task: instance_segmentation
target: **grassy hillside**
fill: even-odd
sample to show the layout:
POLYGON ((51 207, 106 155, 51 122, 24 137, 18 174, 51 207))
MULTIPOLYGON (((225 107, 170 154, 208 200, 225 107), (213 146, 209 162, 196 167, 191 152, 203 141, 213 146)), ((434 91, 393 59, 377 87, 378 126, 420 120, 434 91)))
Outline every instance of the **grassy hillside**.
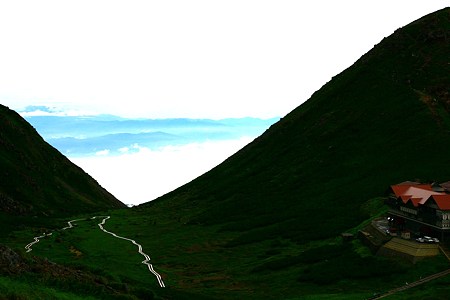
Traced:
POLYGON ((0 106, 0 213, 10 215, 66 215, 109 208, 116 208, 125 207, 122 203, 104 189, 92 178, 43 140, 31 126, 16 113, 1 105, 0 106))
MULTIPOLYGON (((174 279, 173 284, 179 288, 194 287, 211 294, 229 291, 226 298, 252 297, 256 293, 264 293, 276 299, 320 293, 317 299, 333 297, 346 299, 354 294, 357 299, 364 298, 379 287, 384 290, 422 276, 425 271, 418 266, 414 267, 391 264, 380 271, 377 267, 387 263, 369 254, 357 242, 347 247, 335 239, 338 234, 353 228, 379 210, 382 202, 375 198, 383 195, 390 184, 408 180, 445 181, 450 179, 450 115, 448 52, 450 54, 450 9, 446 8, 407 25, 386 38, 349 68, 328 82, 307 101, 270 128, 260 137, 219 166, 188 184, 158 199, 137 208, 139 214, 150 217, 170 213, 170 225, 160 232, 149 222, 147 227, 155 236, 146 243, 150 249, 176 249, 180 253, 189 253, 189 263, 183 263, 187 256, 161 250, 166 270, 174 279), (163 233, 164 239, 157 240, 158 232, 163 233), (304 255, 309 252, 313 258, 305 260, 304 255), (204 280, 211 277, 222 280, 204 280), (183 271, 188 265, 191 271, 183 271)), ((440 269, 447 265, 441 261, 440 269)))
POLYGON ((16 231, 2 241, 22 255, 18 258, 4 251, 0 244, 0 295, 11 295, 23 299, 59 299, 57 295, 75 295, 80 298, 105 299, 313 299, 366 299, 375 292, 380 293, 448 268, 448 260, 442 256, 420 262, 416 265, 375 256, 357 240, 350 243, 344 243, 336 238, 300 244, 281 238, 227 248, 226 243, 236 237, 236 233, 220 231, 220 226, 187 225, 177 219, 177 212, 171 211, 169 207, 161 206, 150 215, 141 210, 118 210, 109 213, 111 218, 104 227, 114 233, 136 240, 150 256, 154 269, 163 277, 166 287, 159 287, 155 277, 141 262, 143 258, 137 252, 137 247, 128 242, 113 237, 100 231, 97 225, 101 220, 88 218, 78 222, 76 227, 65 231, 54 230, 67 224, 62 220, 53 230, 53 235, 42 239, 30 253, 24 253, 23 246, 32 241, 33 236, 40 233, 42 229, 16 231))
POLYGON ((442 181, 450 179, 448 150, 450 146, 450 101, 448 88, 450 84, 448 57, 450 50, 449 33, 450 23, 448 7, 398 30, 357 61, 354 65, 335 77, 309 99, 241 151, 205 175, 145 206, 157 206, 164 202, 171 202, 175 208, 193 210, 190 222, 201 224, 222 224, 224 229, 244 232, 237 242, 248 242, 281 236, 295 240, 319 239, 332 236, 356 224, 366 217, 360 210, 360 206, 369 199, 382 195, 390 184, 416 178, 426 181, 442 181))

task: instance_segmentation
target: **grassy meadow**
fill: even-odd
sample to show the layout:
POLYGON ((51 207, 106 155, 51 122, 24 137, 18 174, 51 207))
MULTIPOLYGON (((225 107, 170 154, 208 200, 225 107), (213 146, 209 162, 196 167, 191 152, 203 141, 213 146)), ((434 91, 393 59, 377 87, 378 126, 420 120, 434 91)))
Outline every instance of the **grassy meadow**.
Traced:
MULTIPOLYGON (((375 256, 358 240, 345 243, 337 236, 331 238, 301 243, 280 237, 257 242, 229 245, 239 235, 232 231, 225 231, 219 226, 208 226, 189 224, 178 218, 178 213, 162 205, 151 209, 141 208, 118 210, 107 212, 111 216, 104 228, 119 235, 134 239, 143 246, 143 251, 149 255, 155 270, 162 275, 166 288, 160 288, 155 278, 141 262, 143 258, 137 251, 137 247, 129 242, 117 239, 101 231, 97 225, 102 219, 79 221, 74 228, 63 231, 58 231, 33 246, 33 251, 29 253, 20 250, 25 258, 31 259, 35 256, 88 273, 101 288, 87 284, 76 287, 68 286, 63 279, 27 277, 27 281, 38 285, 53 288, 58 292, 88 296, 98 299, 145 299, 232 299, 296 299, 300 296, 309 299, 365 299, 376 293, 381 293, 428 275, 438 272, 449 267, 449 263, 444 256, 428 259, 414 265, 404 261, 398 261, 375 256)), ((40 234, 38 230, 28 229, 12 233, 7 244, 16 250, 31 242, 34 234, 40 234)), ((59 229, 66 226, 65 220, 60 220, 59 229)))

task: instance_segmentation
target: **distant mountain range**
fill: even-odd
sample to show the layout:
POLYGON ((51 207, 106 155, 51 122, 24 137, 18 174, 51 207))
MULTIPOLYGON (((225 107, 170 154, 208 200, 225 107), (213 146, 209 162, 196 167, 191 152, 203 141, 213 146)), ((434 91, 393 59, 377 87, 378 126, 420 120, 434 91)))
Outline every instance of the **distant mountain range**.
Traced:
POLYGON ((115 155, 127 152, 137 151, 138 147, 143 147, 154 149, 170 145, 179 145, 209 141, 238 139, 242 137, 257 137, 280 118, 274 118, 265 120, 253 118, 227 119, 218 120, 198 119, 130 119, 109 115, 87 116, 56 116, 50 115, 36 116, 23 113, 37 110, 47 112, 51 110, 44 107, 29 107, 22 111, 26 120, 35 127, 40 134, 52 145, 66 155, 73 157, 94 155, 100 151, 107 150, 110 155, 115 155))

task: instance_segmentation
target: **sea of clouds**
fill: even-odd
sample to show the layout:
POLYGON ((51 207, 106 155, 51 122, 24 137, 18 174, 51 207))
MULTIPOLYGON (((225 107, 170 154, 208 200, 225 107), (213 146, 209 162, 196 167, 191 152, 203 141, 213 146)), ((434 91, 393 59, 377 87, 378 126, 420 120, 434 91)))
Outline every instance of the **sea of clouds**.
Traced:
POLYGON ((123 202, 130 205, 135 205, 153 200, 185 184, 213 168, 235 153, 262 133, 271 125, 276 122, 278 118, 264 120, 255 118, 246 118, 215 120, 203 119, 132 119, 108 115, 80 115, 42 106, 30 106, 19 113, 35 127, 45 140, 98 181, 102 186, 123 202))
POLYGON ((248 137, 241 137, 240 139, 234 140, 213 141, 198 143, 192 143, 185 145, 167 146, 154 150, 136 145, 132 146, 138 148, 138 152, 128 153, 124 150, 122 155, 109 155, 110 150, 106 149, 98 152, 95 156, 69 158, 93 177, 105 188, 124 203, 134 205, 153 200, 185 184, 216 166, 250 142, 254 138, 248 137))

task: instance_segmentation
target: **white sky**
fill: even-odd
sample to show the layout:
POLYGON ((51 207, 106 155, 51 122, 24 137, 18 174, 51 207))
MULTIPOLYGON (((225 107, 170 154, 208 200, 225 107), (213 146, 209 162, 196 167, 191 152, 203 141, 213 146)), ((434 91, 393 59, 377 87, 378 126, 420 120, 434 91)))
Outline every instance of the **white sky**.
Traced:
POLYGON ((0 1, 0 103, 16 109, 29 105, 53 105, 97 113, 109 113, 125 116, 159 118, 173 117, 212 118, 254 116, 265 117, 283 116, 307 99, 315 91, 396 29, 426 14, 450 5, 449 0, 380 0, 376 1, 346 0, 291 1, 287 0, 223 0, 105 1, 88 0, 66 1, 60 0, 0 1))

